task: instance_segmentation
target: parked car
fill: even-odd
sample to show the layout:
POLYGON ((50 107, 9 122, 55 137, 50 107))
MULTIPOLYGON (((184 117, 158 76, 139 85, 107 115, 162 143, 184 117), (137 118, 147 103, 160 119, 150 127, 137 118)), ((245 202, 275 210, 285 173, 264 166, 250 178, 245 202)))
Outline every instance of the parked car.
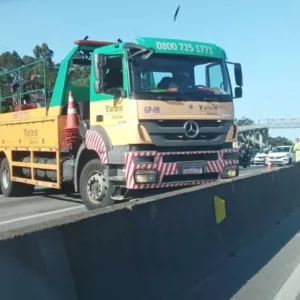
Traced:
POLYGON ((267 148, 263 149, 262 149, 255 155, 254 160, 254 165, 264 165, 265 163, 266 158, 271 149, 267 148))
POLYGON ((272 165, 286 165, 291 164, 296 162, 296 156, 294 151, 293 150, 293 146, 279 146, 274 148, 269 152, 269 153, 267 157, 270 160, 272 165))
POLYGON ((251 158, 250 163, 253 164, 254 164, 254 159, 256 155, 260 150, 258 149, 252 149, 251 156, 251 158))

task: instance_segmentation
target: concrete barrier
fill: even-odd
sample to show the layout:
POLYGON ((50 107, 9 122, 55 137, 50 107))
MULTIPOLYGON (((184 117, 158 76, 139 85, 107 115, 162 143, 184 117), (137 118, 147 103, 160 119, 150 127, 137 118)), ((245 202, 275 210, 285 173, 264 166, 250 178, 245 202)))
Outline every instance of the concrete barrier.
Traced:
POLYGON ((272 172, 237 179, 205 187, 195 187, 116 206, 111 213, 95 212, 88 212, 77 216, 77 221, 71 220, 66 225, 56 226, 46 229, 40 224, 41 231, 1 242, 0 251, 0 288, 3 299, 96 299, 146 299, 182 300, 184 295, 228 258, 237 254, 249 243, 281 220, 300 204, 300 167, 299 165, 272 172))

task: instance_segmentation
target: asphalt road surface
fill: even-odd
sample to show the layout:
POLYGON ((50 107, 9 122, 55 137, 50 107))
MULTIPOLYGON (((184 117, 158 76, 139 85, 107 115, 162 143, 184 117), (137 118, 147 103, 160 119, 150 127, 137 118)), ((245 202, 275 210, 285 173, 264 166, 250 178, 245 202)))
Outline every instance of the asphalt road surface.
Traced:
POLYGON ((266 167, 264 166, 256 165, 258 166, 251 166, 247 168, 244 168, 240 166, 240 176, 250 175, 253 174, 264 171, 265 169, 266 171, 266 167))

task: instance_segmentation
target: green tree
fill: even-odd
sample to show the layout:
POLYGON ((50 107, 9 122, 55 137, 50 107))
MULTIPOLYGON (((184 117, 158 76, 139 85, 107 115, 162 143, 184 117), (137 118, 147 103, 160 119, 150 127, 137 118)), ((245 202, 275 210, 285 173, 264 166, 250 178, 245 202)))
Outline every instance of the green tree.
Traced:
MULTIPOLYGON (((15 51, 10 52, 8 51, 4 52, 0 55, 0 97, 5 97, 6 102, 12 102, 12 94, 18 91, 12 91, 12 87, 11 83, 14 81, 25 80, 29 80, 34 75, 37 82, 38 89, 46 88, 47 101, 49 101, 55 84, 58 71, 61 64, 54 62, 54 51, 49 47, 47 43, 42 43, 41 45, 37 45, 33 48, 32 55, 25 55, 22 57, 15 51), (7 74, 1 76, 3 72, 10 72, 7 74), (23 67, 20 69, 16 68, 23 67)), ((89 85, 90 65, 85 63, 87 59, 89 59, 91 53, 87 51, 81 51, 76 54, 75 60, 79 60, 79 65, 74 64, 71 62, 69 67, 68 80, 70 82, 74 82, 73 84, 80 86, 84 85, 89 85)), ((2 106, 2 111, 4 111, 2 106)))
POLYGON ((0 56, 0 71, 2 72, 6 72, 9 70, 19 67, 23 64, 22 60, 18 53, 15 51, 11 52, 7 51, 5 52, 3 52, 0 56))
MULTIPOLYGON (((89 79, 90 73, 90 66, 85 65, 81 65, 75 64, 74 63, 70 65, 68 77, 69 81, 73 82, 76 81, 81 80, 85 80, 89 79)), ((81 60, 82 61, 87 59, 86 54, 85 52, 79 51, 75 56, 73 62, 77 60, 81 60)), ((77 84, 83 84, 79 82, 78 82, 77 84)))
POLYGON ((54 66, 53 59, 54 55, 54 51, 50 49, 46 43, 44 43, 40 46, 38 45, 37 44, 33 50, 34 55, 37 60, 43 59, 44 60, 47 62, 48 62, 49 66, 54 66))
MULTIPOLYGON (((43 43, 40 45, 36 45, 33 49, 33 56, 27 55, 22 57, 15 51, 11 52, 7 51, 1 54, 0 55, 0 73, 6 72, 13 69, 23 66, 21 74, 17 72, 12 72, 8 75, 0 77, 0 84, 2 83, 9 84, 20 75, 21 79, 29 79, 32 75, 36 75, 39 82, 43 84, 46 83, 47 90, 53 89, 60 64, 59 63, 55 63, 53 59, 55 54, 53 50, 49 47, 47 43, 43 43), (45 62, 37 63, 37 62, 42 60, 45 62), (32 63, 36 62, 36 65, 32 63)), ((82 65, 75 65, 71 63, 69 68, 68 81, 76 81, 80 79, 88 79, 90 74, 90 66, 82 65)), ((86 52, 78 52, 74 58, 81 60, 86 59, 86 52)))
MULTIPOLYGON (((0 73, 5 73, 13 69, 20 67, 23 63, 21 58, 18 53, 14 51, 13 52, 5 51, 7 52, 3 52, 0 56, 0 73)), ((4 94, 6 94, 6 87, 13 81, 17 74, 13 72, 14 73, 9 73, 4 75, 0 77, 0 87, 4 88, 5 90, 4 94)))
POLYGON ((292 146, 294 143, 290 140, 285 137, 278 136, 276 137, 269 137, 268 141, 269 145, 273 146, 271 147, 284 146, 292 146))
MULTIPOLYGON (((51 49, 49 47, 45 42, 40 45, 42 46, 36 45, 33 50, 34 58, 33 56, 34 61, 40 61, 42 60, 43 62, 32 65, 32 68, 29 68, 29 74, 27 74, 27 78, 28 76, 29 75, 34 75, 38 77, 38 81, 46 86, 46 87, 48 91, 53 89, 55 83, 57 72, 54 61, 53 62, 54 53, 55 52, 51 49)), ((31 57, 27 60, 32 61, 31 57)))
MULTIPOLYGON (((56 79, 57 71, 57 65, 53 62, 54 52, 45 42, 40 45, 36 45, 33 50, 33 56, 27 55, 22 57, 15 51, 11 52, 7 51, 1 54, 0 55, 0 73, 11 71, 6 75, 0 77, 0 89, 5 90, 5 94, 10 89, 10 85, 14 79, 20 79, 24 80, 29 79, 33 75, 37 76, 37 81, 42 85, 46 86, 47 90, 51 90, 53 87, 56 79), (22 66, 21 72, 12 70, 17 68, 22 66), (45 60, 43 62, 40 60, 45 60), (41 61, 39 64, 38 61, 41 61)), ((2 95, 3 97, 3 90, 2 95)))
POLYGON ((26 55, 24 56, 23 56, 22 60, 24 65, 30 64, 34 62, 35 62, 35 58, 31 56, 26 55))
MULTIPOLYGON (((0 96, 2 97, 1 110, 3 112, 12 110, 12 104, 13 94, 17 93, 24 92, 23 85, 21 91, 20 84, 14 87, 18 89, 12 89, 12 83, 15 82, 20 83, 21 80, 29 80, 35 74, 35 84, 34 90, 40 89, 40 94, 43 94, 41 89, 46 88, 46 97, 49 102, 56 78, 57 72, 56 64, 53 62, 54 52, 45 42, 40 45, 36 45, 33 50, 33 55, 26 55, 22 57, 15 51, 11 52, 7 51, 0 54, 0 73, 7 73, 7 74, 0 76, 0 96)), ((27 90, 28 93, 31 90, 27 90)))
POLYGON ((254 123, 254 121, 250 119, 243 116, 242 119, 235 119, 235 121, 236 125, 240 126, 253 125, 254 123))

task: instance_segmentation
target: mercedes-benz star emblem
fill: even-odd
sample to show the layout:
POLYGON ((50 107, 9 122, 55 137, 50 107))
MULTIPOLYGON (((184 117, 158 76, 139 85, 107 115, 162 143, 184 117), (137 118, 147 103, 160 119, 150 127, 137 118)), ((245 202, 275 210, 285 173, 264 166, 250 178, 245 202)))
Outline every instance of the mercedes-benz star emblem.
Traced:
POLYGON ((186 137, 191 138, 195 138, 199 133, 199 128, 198 124, 194 121, 187 121, 187 123, 186 121, 184 125, 185 133, 186 137))

